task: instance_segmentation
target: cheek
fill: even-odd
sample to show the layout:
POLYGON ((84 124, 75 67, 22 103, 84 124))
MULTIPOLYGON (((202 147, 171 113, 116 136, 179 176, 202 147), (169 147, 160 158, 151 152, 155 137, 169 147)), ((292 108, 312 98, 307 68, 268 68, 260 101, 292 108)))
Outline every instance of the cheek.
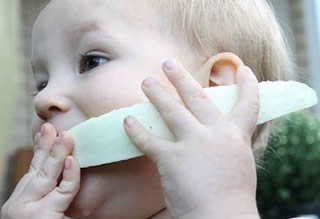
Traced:
POLYGON ((146 102, 148 101, 141 88, 141 84, 145 76, 143 75, 135 74, 132 72, 117 71, 117 74, 112 74, 106 71, 105 72, 99 71, 101 72, 96 72, 90 77, 89 77, 80 83, 77 89, 77 102, 79 103, 80 107, 88 117, 96 116, 112 111, 112 110, 130 106, 134 104, 146 102))

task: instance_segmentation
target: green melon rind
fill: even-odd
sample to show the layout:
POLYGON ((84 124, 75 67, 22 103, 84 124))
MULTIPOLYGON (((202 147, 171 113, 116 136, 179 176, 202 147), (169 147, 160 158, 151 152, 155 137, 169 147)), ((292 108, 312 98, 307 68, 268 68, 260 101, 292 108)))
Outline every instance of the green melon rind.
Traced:
MULTIPOLYGON (((142 124, 146 128, 155 135, 166 139, 173 140, 173 136, 166 126, 160 115, 151 103, 144 103, 125 108, 118 109, 98 117, 92 118, 75 126, 68 131, 73 136, 75 147, 73 155, 78 159, 81 168, 100 165, 135 158, 143 155, 130 141, 123 127, 123 119, 129 115, 136 117, 142 124)), ((283 82, 285 81, 278 81, 276 82, 263 82, 259 83, 260 100, 260 111, 257 125, 261 124, 288 114, 294 112, 311 107, 318 102, 317 96, 314 90, 304 84, 293 81, 283 82)), ((237 100, 237 85, 230 86, 222 86, 207 88, 204 89, 220 110, 225 114, 229 113, 237 100)))

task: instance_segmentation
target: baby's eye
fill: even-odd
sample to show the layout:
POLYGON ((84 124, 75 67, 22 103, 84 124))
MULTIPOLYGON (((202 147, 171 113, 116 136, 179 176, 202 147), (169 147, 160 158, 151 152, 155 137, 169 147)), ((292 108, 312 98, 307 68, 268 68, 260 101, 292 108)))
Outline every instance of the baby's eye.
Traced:
POLYGON ((36 85, 36 91, 35 91, 30 95, 35 96, 42 90, 47 86, 48 82, 44 81, 45 82, 41 82, 36 85))
POLYGON ((37 91, 41 91, 42 90, 47 86, 48 82, 45 81, 40 83, 37 85, 37 91))
POLYGON ((81 58, 80 62, 80 66, 79 73, 81 74, 89 71, 99 66, 104 64, 110 60, 108 58, 96 55, 82 55, 81 58))

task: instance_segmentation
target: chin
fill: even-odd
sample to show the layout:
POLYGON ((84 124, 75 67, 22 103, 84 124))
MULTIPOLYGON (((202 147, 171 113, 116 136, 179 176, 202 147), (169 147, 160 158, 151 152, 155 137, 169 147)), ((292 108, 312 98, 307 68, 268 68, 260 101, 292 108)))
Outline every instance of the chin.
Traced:
POLYGON ((81 181, 80 190, 66 212, 66 216, 76 219, 136 219, 142 219, 147 218, 164 208, 164 204, 159 176, 153 163, 145 157, 104 165, 98 167, 86 168, 81 170, 81 181))
POLYGON ((100 213, 102 207, 106 201, 107 194, 101 187, 101 180, 99 180, 95 174, 90 177, 90 168, 81 170, 81 182, 80 189, 72 202, 66 212, 66 216, 70 217, 73 219, 85 219, 94 218, 96 219, 105 218, 101 215, 100 217, 96 216, 100 213))

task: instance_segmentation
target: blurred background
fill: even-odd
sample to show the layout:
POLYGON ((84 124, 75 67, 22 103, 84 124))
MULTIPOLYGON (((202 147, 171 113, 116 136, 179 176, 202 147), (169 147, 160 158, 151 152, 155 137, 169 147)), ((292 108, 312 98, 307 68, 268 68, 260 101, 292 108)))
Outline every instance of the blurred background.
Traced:
MULTIPOLYGON (((0 206, 7 199, 17 182, 28 168, 32 154, 31 121, 33 110, 33 99, 31 95, 34 90, 34 86, 30 63, 30 54, 32 25, 36 16, 49 0, 0 0, 0 119, 0 206)), ((318 119, 320 115, 320 105, 308 111, 291 115, 280 122, 270 139, 270 146, 262 161, 261 167, 258 171, 259 178, 258 195, 259 208, 263 218, 288 218, 300 215, 319 215, 320 209, 320 126, 318 119)), ((302 81, 315 89, 320 96, 320 0, 270 0, 286 35, 297 67, 296 71, 301 75, 294 80, 302 81)))

